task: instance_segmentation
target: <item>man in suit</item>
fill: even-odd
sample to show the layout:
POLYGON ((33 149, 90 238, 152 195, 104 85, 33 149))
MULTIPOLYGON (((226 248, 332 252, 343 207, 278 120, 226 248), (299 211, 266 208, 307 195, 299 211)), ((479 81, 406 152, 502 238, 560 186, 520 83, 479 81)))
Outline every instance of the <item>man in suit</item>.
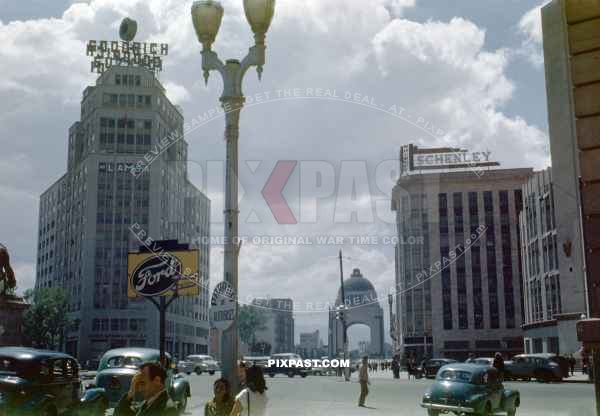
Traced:
POLYGON ((153 363, 145 363, 140 368, 140 372, 133 377, 129 391, 119 402, 115 410, 114 416, 176 416, 178 413, 170 399, 165 388, 166 372, 159 364, 153 363), (140 395, 144 400, 141 406, 136 409, 132 409, 131 405, 136 395, 140 395))

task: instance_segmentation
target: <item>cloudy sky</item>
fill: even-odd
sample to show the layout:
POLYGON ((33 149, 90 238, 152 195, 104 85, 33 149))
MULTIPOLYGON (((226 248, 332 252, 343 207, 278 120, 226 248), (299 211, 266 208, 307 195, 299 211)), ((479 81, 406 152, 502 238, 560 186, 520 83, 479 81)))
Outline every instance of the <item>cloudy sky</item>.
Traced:
MULTIPOLYGON (((302 306, 296 314, 296 334, 319 328, 326 342, 327 314, 307 311, 307 303, 333 301, 339 285, 338 250, 343 247, 345 275, 357 266, 383 294, 393 285, 393 247, 389 244, 350 244, 350 236, 393 236, 396 230, 382 207, 388 206, 393 162, 401 145, 411 142, 429 147, 445 144, 427 131, 420 119, 443 131, 446 138, 474 151, 489 151, 504 167, 546 167, 549 163, 543 63, 541 52, 540 0, 465 0, 450 2, 435 0, 278 0, 274 19, 267 37, 267 63, 260 83, 253 69, 245 76, 244 91, 249 98, 262 94, 263 102, 247 106, 242 115, 240 141, 240 183, 244 191, 240 208, 241 236, 306 236, 312 245, 245 244, 240 254, 240 292, 243 297, 291 297, 302 306), (279 224, 260 193, 278 161, 297 161, 283 193, 297 224, 279 224), (345 236, 344 245, 316 244, 316 236, 345 236), (307 98, 307 89, 335 92, 341 99, 307 98), (403 118, 392 115, 393 106, 404 109, 403 118)), ((67 129, 78 118, 82 90, 95 82, 84 47, 88 39, 117 39, 120 20, 126 15, 138 21, 138 40, 165 42, 171 46, 160 78, 172 100, 181 106, 188 121, 217 106, 222 84, 217 74, 212 74, 206 88, 201 75, 200 49, 190 20, 190 0, 96 0, 88 2, 25 0, 0 0, 0 119, 2 155, 0 159, 1 196, 0 241, 10 248, 22 291, 34 284, 39 194, 66 171, 67 129)), ((224 161, 223 118, 217 118, 187 135, 190 146, 189 177, 213 199, 212 235, 222 235, 222 191, 219 178, 210 175, 209 164, 224 161)), ((214 49, 224 58, 242 58, 253 39, 240 0, 223 0, 225 15, 214 49)), ((222 279, 222 246, 213 246, 211 258, 212 284, 222 279)), ((352 345, 366 336, 368 330, 350 328, 352 345)))

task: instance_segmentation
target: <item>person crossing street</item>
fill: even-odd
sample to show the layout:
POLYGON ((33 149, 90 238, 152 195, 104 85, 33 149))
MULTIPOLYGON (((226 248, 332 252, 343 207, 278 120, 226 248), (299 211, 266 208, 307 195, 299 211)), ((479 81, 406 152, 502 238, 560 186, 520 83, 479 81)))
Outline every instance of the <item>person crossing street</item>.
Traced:
POLYGON ((370 385, 369 376, 369 368, 368 357, 364 356, 362 360, 362 364, 359 371, 359 375, 360 393, 358 407, 365 407, 365 401, 366 397, 369 393, 368 385, 370 385))

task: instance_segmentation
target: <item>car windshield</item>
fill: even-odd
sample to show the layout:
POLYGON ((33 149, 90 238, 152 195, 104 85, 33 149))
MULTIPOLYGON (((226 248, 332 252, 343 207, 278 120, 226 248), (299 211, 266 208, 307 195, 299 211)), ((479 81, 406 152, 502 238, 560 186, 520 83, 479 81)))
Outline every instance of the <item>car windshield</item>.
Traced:
POLYGON ((465 371, 447 370, 442 371, 438 377, 439 380, 453 381, 466 383, 470 383, 472 379, 472 373, 465 371))
POLYGON ((122 368, 124 367, 137 368, 142 365, 142 361, 140 358, 136 357, 117 356, 112 358, 108 359, 107 364, 107 368, 122 368))

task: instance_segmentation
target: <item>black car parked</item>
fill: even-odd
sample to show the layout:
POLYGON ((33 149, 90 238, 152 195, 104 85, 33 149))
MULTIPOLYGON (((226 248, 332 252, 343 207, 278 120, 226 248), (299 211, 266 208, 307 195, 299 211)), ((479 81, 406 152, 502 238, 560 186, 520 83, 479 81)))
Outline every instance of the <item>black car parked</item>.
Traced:
POLYGON ((555 354, 521 354, 516 356, 510 361, 505 362, 505 379, 522 380, 528 381, 534 379, 544 382, 557 381, 561 381, 565 376, 565 367, 561 368, 561 359, 555 354))
POLYGON ((424 362, 421 367, 421 373, 427 378, 435 378, 438 371, 441 367, 448 364, 457 363, 457 361, 452 359, 442 358, 433 358, 425 361, 424 362))
POLYGON ((58 352, 19 347, 0 347, 0 416, 27 415, 45 416, 70 415, 104 415, 106 408, 106 402, 101 400, 93 400, 82 394, 82 388, 79 373, 79 364, 72 356, 58 352))

